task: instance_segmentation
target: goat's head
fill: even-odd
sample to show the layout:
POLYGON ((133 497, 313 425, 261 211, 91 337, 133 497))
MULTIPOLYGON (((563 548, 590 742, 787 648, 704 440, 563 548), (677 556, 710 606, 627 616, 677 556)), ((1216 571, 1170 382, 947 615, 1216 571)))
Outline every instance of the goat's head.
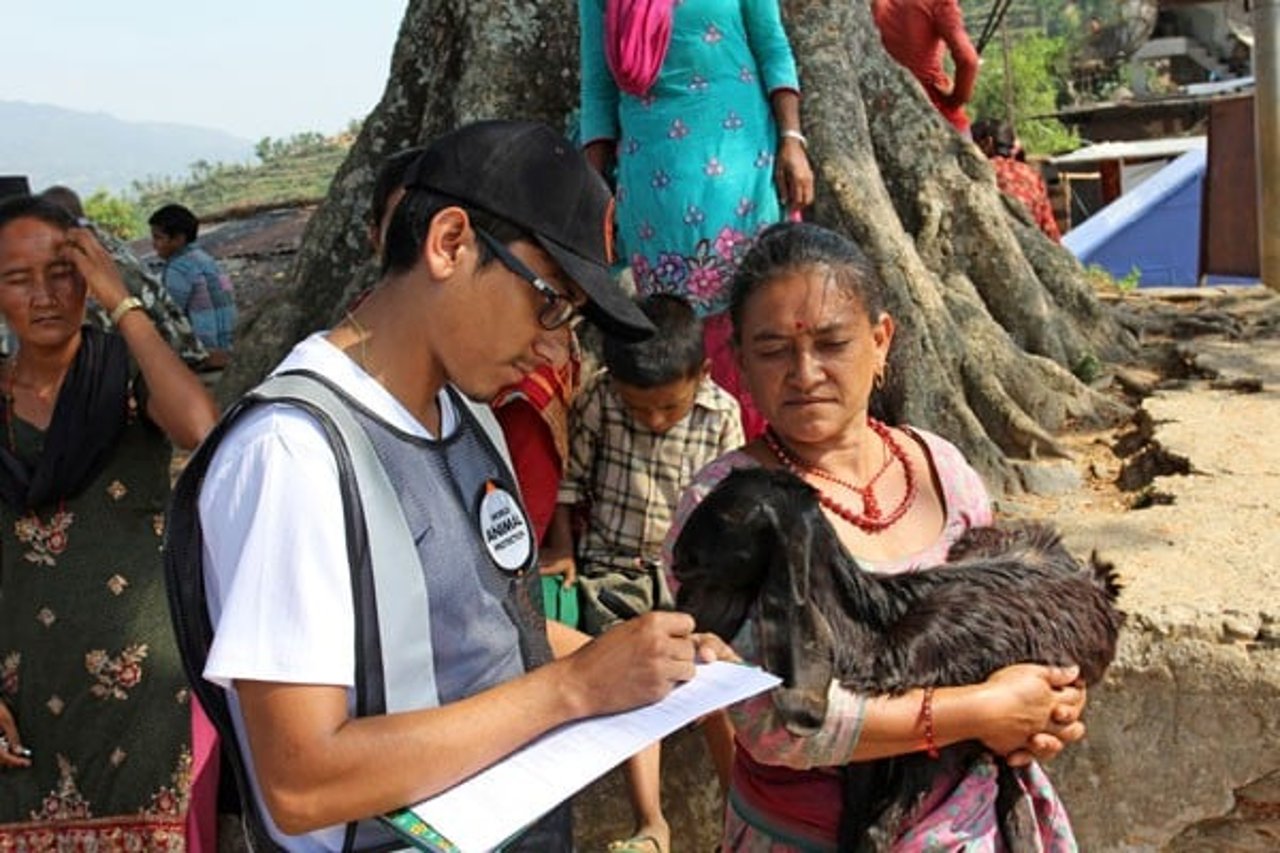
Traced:
POLYGON ((728 640, 737 633, 766 581, 770 569, 784 546, 786 520, 780 516, 778 502, 765 471, 756 468, 732 472, 714 488, 688 517, 673 548, 673 572, 679 584, 676 603, 680 609, 693 615, 700 630, 713 632, 728 640))
POLYGON ((674 573, 680 584, 677 599, 679 608, 694 615, 700 629, 731 639, 738 631, 754 603, 758 606, 762 666, 783 679, 784 687, 775 694, 775 702, 788 728, 800 734, 817 730, 825 716, 828 688, 833 672, 833 636, 829 624, 811 598, 811 572, 829 572, 831 530, 822 515, 813 488, 788 472, 752 468, 733 471, 709 494, 687 520, 674 547, 674 573))

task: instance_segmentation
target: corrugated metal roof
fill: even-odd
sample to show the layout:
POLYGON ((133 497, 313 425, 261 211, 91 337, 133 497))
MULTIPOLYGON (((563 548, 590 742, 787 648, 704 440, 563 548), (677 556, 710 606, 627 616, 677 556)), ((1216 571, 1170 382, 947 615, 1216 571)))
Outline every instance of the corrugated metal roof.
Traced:
POLYGON ((1052 158, 1051 162, 1056 165, 1065 165, 1116 160, 1133 160, 1177 157, 1191 150, 1204 150, 1206 146, 1206 136, 1192 136, 1116 142, 1102 142, 1089 145, 1070 153, 1052 158))

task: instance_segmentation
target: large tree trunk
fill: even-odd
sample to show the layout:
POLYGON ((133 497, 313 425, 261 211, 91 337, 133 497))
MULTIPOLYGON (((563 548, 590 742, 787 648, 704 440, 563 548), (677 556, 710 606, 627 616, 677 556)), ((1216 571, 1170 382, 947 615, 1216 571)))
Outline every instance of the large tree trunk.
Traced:
MULTIPOLYGON (((782 0, 804 90, 803 121, 820 187, 814 219, 857 238, 882 270, 899 330, 881 407, 886 417, 935 430, 955 440, 998 491, 1019 489, 1018 460, 1060 453, 1052 434, 1071 420, 1091 420, 1117 415, 1114 407, 1071 373, 1130 353, 1135 342, 1095 300, 1074 258, 1042 236, 1024 213, 1001 198, 983 156, 942 122, 912 78, 884 54, 866 4, 806 0, 782 0)), ((240 392, 269 369, 297 339, 339 317, 345 298, 372 279, 364 228, 373 176, 381 157, 469 120, 495 116, 539 118, 559 127, 577 102, 576 0, 411 0, 399 35, 386 93, 369 118, 305 236, 290 289, 247 324, 235 365, 221 389, 225 398, 240 392)))
POLYGON ((1018 207, 1002 199, 984 155, 948 127, 928 103, 917 83, 885 53, 866 4, 787 0, 783 3, 805 91, 804 122, 819 179, 818 221, 855 235, 877 264, 890 290, 890 310, 898 321, 884 410, 890 418, 932 428, 956 442, 995 488, 1016 489, 1021 485, 1010 459, 1061 453, 1051 434, 1071 419, 1094 419, 1116 414, 1112 404, 1076 379, 1070 371, 1130 353, 1136 343, 1098 304, 1070 253, 1045 238, 1018 207))
POLYGON ((350 297, 376 279, 366 229, 372 187, 378 166, 386 155, 427 141, 460 124, 484 118, 502 117, 538 119, 560 128, 577 101, 577 0, 410 0, 399 31, 386 88, 333 181, 326 199, 309 223, 290 280, 261 312, 245 320, 235 360, 217 389, 220 400, 230 401, 261 379, 299 339, 336 321, 350 297))

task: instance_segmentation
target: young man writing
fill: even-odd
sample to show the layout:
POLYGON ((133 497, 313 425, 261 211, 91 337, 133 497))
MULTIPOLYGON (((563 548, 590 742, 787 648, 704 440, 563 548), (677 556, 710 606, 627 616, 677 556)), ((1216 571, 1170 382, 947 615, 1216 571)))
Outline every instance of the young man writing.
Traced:
MULTIPOLYGON (((313 416, 291 405, 260 405, 239 416, 220 441, 198 493, 199 530, 213 639, 203 675, 227 691, 240 748, 273 839, 290 849, 341 849, 363 820, 437 794, 564 722, 653 702, 693 675, 695 655, 725 647, 693 633, 693 621, 683 614, 653 613, 594 641, 542 618, 534 596, 539 580, 532 538, 509 471, 463 396, 482 401, 542 363, 562 357, 569 323, 579 310, 615 334, 643 338, 652 328, 608 277, 611 199, 603 183, 568 142, 543 125, 484 121, 441 137, 411 166, 387 231, 380 284, 336 328, 304 340, 276 372, 306 371, 340 393, 368 436, 394 489, 416 547, 429 599, 416 665, 435 669, 432 697, 423 707, 388 713, 361 713, 371 663, 355 651, 364 613, 353 592, 337 459, 313 416)), ((569 850, 571 842, 563 810, 537 824, 519 849, 569 850)), ((376 843, 377 827, 361 823, 358 831, 376 843)), ((383 649, 383 658, 408 652, 383 649)))

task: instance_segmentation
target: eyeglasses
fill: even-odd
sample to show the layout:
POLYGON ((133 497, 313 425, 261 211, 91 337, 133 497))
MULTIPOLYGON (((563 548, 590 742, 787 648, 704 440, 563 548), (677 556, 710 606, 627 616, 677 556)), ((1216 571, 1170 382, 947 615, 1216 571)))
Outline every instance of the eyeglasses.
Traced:
POLYGON ((508 270, 525 280, 547 300, 538 313, 539 324, 546 330, 555 330, 576 319, 578 306, 572 298, 561 293, 549 284, 518 258, 504 245, 493 236, 481 229, 474 228, 476 234, 508 270))

